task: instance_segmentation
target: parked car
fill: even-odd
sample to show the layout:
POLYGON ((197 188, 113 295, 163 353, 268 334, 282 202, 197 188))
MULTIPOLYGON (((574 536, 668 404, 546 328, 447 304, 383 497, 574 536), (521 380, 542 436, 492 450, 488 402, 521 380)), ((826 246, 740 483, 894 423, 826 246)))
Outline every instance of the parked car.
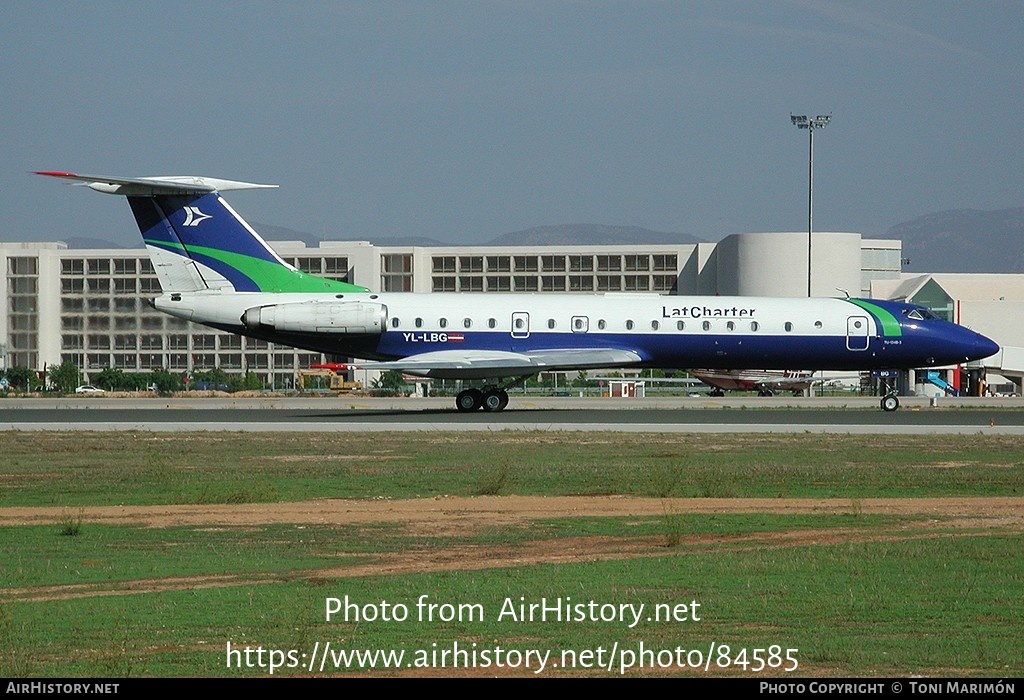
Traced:
POLYGON ((81 394, 97 394, 106 393, 103 389, 96 387, 92 385, 81 385, 83 386, 78 386, 75 390, 76 393, 81 394))

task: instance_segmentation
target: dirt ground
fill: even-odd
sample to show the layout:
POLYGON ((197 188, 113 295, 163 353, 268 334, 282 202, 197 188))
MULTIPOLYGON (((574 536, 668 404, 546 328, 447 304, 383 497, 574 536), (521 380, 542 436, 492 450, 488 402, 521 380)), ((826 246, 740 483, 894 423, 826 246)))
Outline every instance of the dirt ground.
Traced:
MULTIPOLYGON (((371 501, 329 499, 284 503, 233 505, 90 507, 73 513, 84 522, 164 527, 185 525, 215 527, 275 524, 328 525, 388 523, 403 524, 420 536, 468 535, 506 524, 524 525, 536 520, 579 517, 644 517, 707 513, 834 514, 888 514, 917 517, 911 534, 853 520, 846 528, 802 529, 735 535, 683 534, 671 546, 689 551, 803 546, 816 544, 1021 533, 1024 529, 1024 498, 811 499, 663 499, 622 496, 558 497, 493 496, 371 501)), ((495 568, 530 564, 580 562, 665 555, 669 545, 664 535, 538 539, 510 546, 459 545, 406 552, 359 555, 363 563, 343 567, 264 575, 228 575, 25 588, 0 588, 0 600, 46 600, 179 589, 249 585, 292 579, 324 580, 384 574, 495 568)), ((66 508, 0 508, 0 525, 48 524, 67 520, 66 508)))

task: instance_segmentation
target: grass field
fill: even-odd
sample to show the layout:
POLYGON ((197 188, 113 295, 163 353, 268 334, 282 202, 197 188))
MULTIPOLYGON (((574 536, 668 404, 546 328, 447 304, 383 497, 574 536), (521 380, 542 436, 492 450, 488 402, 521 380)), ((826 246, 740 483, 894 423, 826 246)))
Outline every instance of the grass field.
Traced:
POLYGON ((1013 437, 544 434, 66 434, 7 434, 0 475, 0 676, 249 676, 276 675, 526 675, 1019 676, 1024 669, 1024 565, 1020 560, 1024 515, 1024 441, 1013 437), (347 657, 347 649, 400 653, 404 656, 347 657), (529 604, 552 607, 545 620, 529 616, 529 604))

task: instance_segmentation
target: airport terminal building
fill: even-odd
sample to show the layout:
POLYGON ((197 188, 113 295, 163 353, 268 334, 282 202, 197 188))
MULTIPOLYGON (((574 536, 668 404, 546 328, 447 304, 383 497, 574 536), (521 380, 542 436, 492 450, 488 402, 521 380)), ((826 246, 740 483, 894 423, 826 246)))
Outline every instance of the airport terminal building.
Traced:
MULTIPOLYGON (((61 242, 41 243, 0 243, 0 263, 7 279, 0 289, 0 368, 19 366, 40 370, 71 360, 89 377, 108 367, 134 373, 164 368, 177 374, 219 368, 228 373, 254 372, 271 388, 292 388, 297 369, 334 358, 214 330, 155 311, 146 301, 160 294, 160 285, 145 249, 70 249, 61 242)), ((463 246, 378 246, 356 241, 326 241, 314 248, 293 240, 269 242, 284 259, 304 271, 381 290, 418 292, 613 293, 691 295, 807 296, 807 233, 736 233, 717 243, 629 246, 547 246, 525 247, 463 246)), ((815 296, 869 296, 875 283, 887 282, 895 287, 900 282, 901 242, 865 239, 856 233, 821 233, 813 235, 812 290, 815 296)))

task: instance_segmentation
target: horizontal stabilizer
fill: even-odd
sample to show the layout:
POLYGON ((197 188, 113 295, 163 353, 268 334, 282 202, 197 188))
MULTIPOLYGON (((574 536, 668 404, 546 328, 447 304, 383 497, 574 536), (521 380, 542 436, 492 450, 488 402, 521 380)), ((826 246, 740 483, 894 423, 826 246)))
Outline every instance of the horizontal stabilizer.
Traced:
POLYGON ((58 171, 36 171, 36 174, 64 179, 82 183, 94 190, 110 194, 129 196, 187 195, 233 190, 277 188, 279 185, 250 183, 199 176, 171 176, 132 178, 84 175, 58 171))

